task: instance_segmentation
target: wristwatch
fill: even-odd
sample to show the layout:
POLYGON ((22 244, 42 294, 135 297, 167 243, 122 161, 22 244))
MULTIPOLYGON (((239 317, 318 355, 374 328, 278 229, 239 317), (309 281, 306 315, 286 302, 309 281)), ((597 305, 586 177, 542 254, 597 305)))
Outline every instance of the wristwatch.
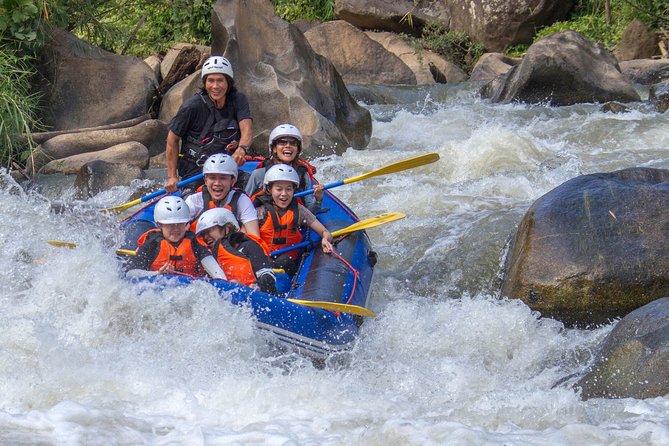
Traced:
POLYGON ((239 145, 240 148, 244 149, 244 150, 247 154, 249 151, 249 146, 245 145, 239 145))

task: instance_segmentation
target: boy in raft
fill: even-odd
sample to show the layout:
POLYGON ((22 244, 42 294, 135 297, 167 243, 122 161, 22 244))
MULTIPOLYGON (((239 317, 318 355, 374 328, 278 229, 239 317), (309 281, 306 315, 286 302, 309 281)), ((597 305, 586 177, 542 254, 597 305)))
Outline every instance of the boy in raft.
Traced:
POLYGON ((189 231, 190 211, 184 200, 176 196, 168 196, 161 199, 154 208, 154 219, 160 228, 147 231, 138 239, 138 247, 136 256, 130 258, 127 264, 127 269, 137 269, 153 271, 160 273, 181 273, 196 277, 202 277, 207 273, 210 277, 218 279, 227 278, 220 266, 207 247, 198 242, 193 232, 189 231))
MULTIPOLYGON (((299 204, 293 195, 300 182, 299 175, 291 166, 284 164, 278 164, 269 168, 264 177, 265 193, 256 196, 254 203, 257 209, 260 228, 260 237, 269 246, 270 252, 299 243, 303 240, 299 226, 308 226, 312 229, 322 238, 321 245, 324 253, 332 252, 332 235, 305 206, 299 204)), ((297 269, 298 249, 279 255, 274 264, 285 271, 290 277, 294 276, 297 269)))
POLYGON ((269 137, 269 150, 268 157, 251 174, 246 185, 245 192, 251 197, 258 193, 263 191, 264 179, 267 170, 272 166, 278 164, 287 164, 297 171, 299 178, 299 182, 296 192, 313 189, 315 193, 302 197, 303 203, 314 215, 320 211, 324 193, 323 186, 313 181, 314 167, 301 158, 303 138, 298 128, 290 124, 281 124, 273 129, 269 137))
POLYGON ((198 192, 188 196, 185 200, 190 209, 191 222, 195 220, 204 211, 218 207, 223 207, 230 210, 241 225, 241 230, 246 233, 259 236, 258 217, 252 202, 244 192, 238 189, 232 189, 237 179, 238 171, 237 164, 232 157, 226 154, 213 154, 203 164, 204 184, 198 192))
POLYGON ((216 208, 207 210, 197 219, 196 234, 205 241, 225 273, 227 280, 239 283, 272 294, 277 294, 276 279, 273 269, 273 263, 269 256, 269 250, 261 239, 252 235, 238 232, 238 224, 232 212, 224 208, 216 208))

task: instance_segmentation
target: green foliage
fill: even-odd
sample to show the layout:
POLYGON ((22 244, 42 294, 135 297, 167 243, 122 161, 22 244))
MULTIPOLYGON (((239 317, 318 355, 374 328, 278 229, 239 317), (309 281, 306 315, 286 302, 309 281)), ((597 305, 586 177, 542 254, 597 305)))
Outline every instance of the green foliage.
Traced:
POLYGON ((5 42, 12 41, 14 46, 19 47, 32 46, 31 43, 36 42, 40 20, 40 12, 36 0, 4 0, 0 2, 0 41, 5 42))
POLYGON ((567 22, 557 22, 550 26, 543 29, 536 34, 535 41, 550 34, 568 30, 576 31, 582 34, 592 41, 601 43, 611 50, 620 40, 624 26, 621 24, 615 24, 607 25, 605 17, 601 16, 586 15, 567 22))
MULTIPOLYGON (((590 40, 600 43, 611 49, 619 43, 624 29, 632 20, 639 19, 652 29, 669 26, 669 0, 610 0, 610 22, 607 23, 605 0, 580 0, 576 4, 572 13, 571 20, 555 23, 538 31, 535 37, 535 41, 549 34, 566 30, 573 30, 582 34, 590 40)), ((512 54, 507 50, 507 54, 512 54)))
POLYGON ((10 167, 12 161, 19 161, 26 158, 29 151, 32 147, 32 143, 22 144, 18 142, 21 134, 29 134, 33 129, 40 128, 35 116, 38 105, 38 96, 32 92, 30 81, 32 73, 32 61, 30 57, 18 55, 10 48, 3 46, 0 50, 0 166, 10 167))
POLYGON ((422 48, 430 50, 441 55, 467 72, 471 72, 474 65, 483 53, 484 49, 483 45, 472 41, 465 32, 448 31, 436 22, 429 22, 422 28, 422 35, 420 39, 410 38, 414 47, 422 48))
POLYGON ((272 0, 276 12, 280 17, 289 22, 293 22, 298 20, 319 21, 323 22, 333 20, 335 17, 334 11, 335 5, 335 0, 272 0))
MULTIPOLYGON (((211 14, 215 0, 99 0, 91 4, 91 9, 68 10, 68 29, 83 39, 109 51, 119 54, 131 54, 144 57, 153 53, 166 50, 175 42, 195 43, 208 45, 211 38, 211 14)), ((89 3, 85 0, 78 0, 80 2, 89 3)))

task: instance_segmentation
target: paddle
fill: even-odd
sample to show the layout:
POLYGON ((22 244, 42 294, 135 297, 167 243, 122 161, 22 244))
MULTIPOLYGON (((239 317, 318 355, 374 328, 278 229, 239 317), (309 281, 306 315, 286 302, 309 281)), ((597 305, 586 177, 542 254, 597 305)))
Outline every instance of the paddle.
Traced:
POLYGON ((351 314, 368 317, 376 317, 376 313, 369 309, 361 306, 331 302, 317 301, 311 301, 288 298, 288 301, 301 305, 333 311, 338 311, 351 314))
MULTIPOLYGON (((166 193, 166 189, 161 189, 159 190, 147 195, 140 198, 124 204, 104 209, 101 211, 114 212, 122 212, 138 204, 148 201, 152 199, 160 196, 166 193)), ((197 175, 181 181, 176 184, 176 188, 181 188, 186 185, 194 182, 203 178, 203 174, 197 174, 197 175)))
MULTIPOLYGON (((356 231, 367 229, 401 219, 405 218, 406 214, 395 212, 381 214, 364 220, 361 220, 344 228, 332 232, 332 236, 336 237, 356 231)), ((309 246, 315 241, 307 240, 297 244, 274 251, 269 254, 272 256, 276 256, 300 248, 309 246)))
MULTIPOLYGON (((335 182, 324 185, 323 188, 325 190, 347 184, 373 177, 394 173, 420 166, 432 163, 440 159, 439 154, 435 153, 428 153, 390 164, 374 171, 335 182)), ((314 193, 314 189, 310 189, 293 194, 296 198, 314 193)))
MULTIPOLYGON (((46 240, 50 245, 58 247, 65 247, 73 249, 78 245, 73 242, 54 240, 46 240)), ((124 249, 117 249, 115 254, 129 256, 135 256, 137 251, 132 250, 124 249)))

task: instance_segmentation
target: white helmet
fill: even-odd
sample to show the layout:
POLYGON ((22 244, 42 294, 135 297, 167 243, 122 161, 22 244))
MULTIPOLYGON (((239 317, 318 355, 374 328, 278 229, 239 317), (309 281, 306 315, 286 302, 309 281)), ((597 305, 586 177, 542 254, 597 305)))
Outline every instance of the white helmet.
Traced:
POLYGON ((282 137, 290 137, 294 138, 298 140, 298 151, 301 151, 301 147, 303 139, 302 135, 298 128, 293 125, 289 124, 281 124, 273 129, 270 134, 269 139, 269 143, 270 157, 272 153, 272 147, 275 141, 276 140, 282 137))
POLYGON ((202 68, 201 75, 203 81, 207 75, 215 73, 219 73, 227 75, 231 78, 234 78, 233 73, 232 65, 225 57, 219 56, 210 56, 204 63, 202 68))
POLYGON ((269 168, 266 172, 264 178, 264 185, 267 186, 271 183, 277 181, 288 181, 294 183, 296 187, 299 186, 300 181, 299 176, 296 170, 292 167, 288 165, 284 164, 276 164, 269 168))
POLYGON ((182 198, 177 196, 166 196, 157 203, 154 209, 154 218, 155 222, 164 224, 187 223, 190 221, 190 211, 188 206, 182 198))
POLYGON ((203 164, 203 175, 215 173, 232 175, 236 180, 238 176, 238 168, 237 164, 231 156, 223 153, 219 153, 210 156, 203 164))
POLYGON ((216 226, 223 226, 228 223, 231 223, 238 231, 239 225, 233 213, 229 209, 219 207, 210 209, 201 214, 201 215, 198 219, 196 227, 196 233, 199 234, 203 231, 216 226))

